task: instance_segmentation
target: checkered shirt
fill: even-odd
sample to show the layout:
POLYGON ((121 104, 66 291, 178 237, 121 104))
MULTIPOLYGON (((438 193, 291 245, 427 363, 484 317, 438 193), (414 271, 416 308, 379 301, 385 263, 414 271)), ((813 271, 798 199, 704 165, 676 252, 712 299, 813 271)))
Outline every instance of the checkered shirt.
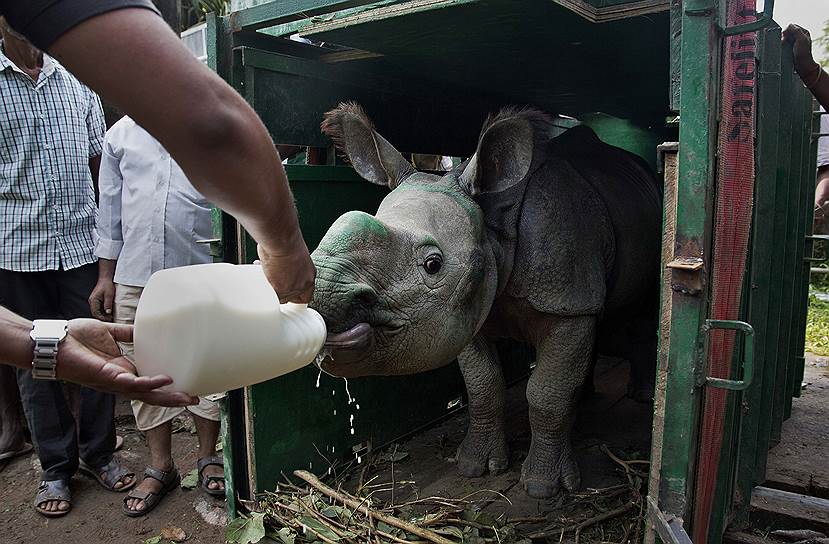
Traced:
POLYGON ((101 154, 105 130, 103 112, 99 98, 52 58, 44 54, 43 69, 36 83, 9 60, 0 50, 0 182, 0 269, 27 272, 76 268, 95 261, 93 236, 97 211, 88 159, 101 154))

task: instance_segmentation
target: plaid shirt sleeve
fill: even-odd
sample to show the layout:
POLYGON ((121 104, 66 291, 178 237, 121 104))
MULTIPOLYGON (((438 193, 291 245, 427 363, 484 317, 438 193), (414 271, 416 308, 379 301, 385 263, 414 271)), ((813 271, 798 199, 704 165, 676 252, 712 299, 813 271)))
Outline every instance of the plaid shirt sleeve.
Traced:
POLYGON ((86 120, 89 137, 89 159, 101 155, 103 147, 104 138, 106 130, 105 120, 102 105, 99 96, 90 90, 88 90, 90 97, 89 109, 87 115, 86 120))

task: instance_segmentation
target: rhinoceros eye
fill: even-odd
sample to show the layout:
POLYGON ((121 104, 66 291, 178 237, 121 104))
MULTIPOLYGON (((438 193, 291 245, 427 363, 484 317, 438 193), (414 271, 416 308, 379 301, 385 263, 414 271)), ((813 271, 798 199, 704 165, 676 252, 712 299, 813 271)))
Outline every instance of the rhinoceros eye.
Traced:
POLYGON ((431 275, 436 274, 441 270, 442 264, 442 256, 435 254, 427 257, 424 262, 423 266, 426 272, 431 275))

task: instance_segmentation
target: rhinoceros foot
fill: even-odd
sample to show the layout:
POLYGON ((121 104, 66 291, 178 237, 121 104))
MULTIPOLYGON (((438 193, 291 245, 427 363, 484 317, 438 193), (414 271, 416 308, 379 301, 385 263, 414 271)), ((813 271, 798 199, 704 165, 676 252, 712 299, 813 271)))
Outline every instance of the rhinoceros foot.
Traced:
POLYGON ((534 437, 527 457, 522 467, 522 483, 525 490, 530 497, 541 499, 553 497, 558 493, 561 487, 570 492, 577 490, 580 485, 580 472, 568 440, 564 439, 556 443, 539 444, 534 437))
POLYGON ((493 475, 501 474, 509 467, 509 453, 505 437, 496 432, 470 429, 460 446, 457 453, 458 470, 460 474, 466 477, 479 477, 484 475, 487 471, 493 475))

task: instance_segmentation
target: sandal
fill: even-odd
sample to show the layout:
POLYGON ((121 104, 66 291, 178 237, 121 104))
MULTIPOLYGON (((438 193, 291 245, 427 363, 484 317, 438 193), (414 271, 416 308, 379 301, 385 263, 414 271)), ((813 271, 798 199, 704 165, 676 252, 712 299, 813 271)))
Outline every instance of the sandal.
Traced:
POLYGON ((225 496, 225 489, 210 489, 209 484, 213 482, 220 482, 224 484, 225 480, 224 475, 220 476, 214 476, 204 475, 204 469, 209 466, 220 466, 224 469, 223 459, 218 456, 200 458, 197 463, 200 486, 207 494, 214 496, 225 496))
POLYGON ((161 471, 151 467, 147 467, 144 472, 144 478, 152 478, 162 483, 162 488, 157 493, 134 489, 124 499, 124 503, 122 507, 124 514, 130 517, 140 517, 145 515, 154 509, 169 492, 177 488, 180 484, 181 478, 176 466, 168 471, 161 471), (137 499, 144 502, 144 508, 140 510, 133 510, 127 507, 127 501, 130 499, 137 499))
POLYGON ((0 461, 10 460, 23 455, 27 454, 33 450, 33 446, 29 443, 25 443, 20 449, 12 451, 7 451, 0 453, 0 461))
POLYGON ((34 507, 37 512, 46 517, 54 518, 63 516, 67 514, 71 511, 71 494, 68 480, 55 480, 51 481, 41 481, 34 502, 34 507), (64 511, 60 510, 48 511, 41 507, 43 504, 52 501, 63 501, 69 503, 70 507, 64 511))
POLYGON ((127 491, 136 485, 135 473, 127 469, 113 457, 107 464, 97 468, 92 467, 82 460, 80 461, 79 468, 81 472, 97 481, 103 488, 113 492, 123 492, 127 491), (133 476, 132 482, 120 488, 115 488, 115 485, 125 477, 130 475, 133 476))

